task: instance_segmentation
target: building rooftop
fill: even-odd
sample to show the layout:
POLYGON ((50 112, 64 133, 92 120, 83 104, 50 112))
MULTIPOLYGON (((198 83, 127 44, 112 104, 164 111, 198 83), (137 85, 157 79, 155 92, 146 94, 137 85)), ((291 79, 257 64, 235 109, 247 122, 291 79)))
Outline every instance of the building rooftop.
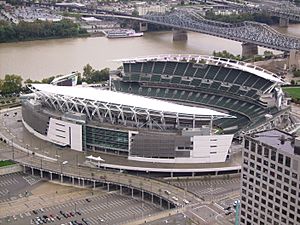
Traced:
POLYGON ((256 133, 253 135, 253 139, 282 151, 286 152, 290 154, 294 154, 294 137, 291 135, 287 133, 276 129, 271 129, 273 130, 269 130, 256 133))

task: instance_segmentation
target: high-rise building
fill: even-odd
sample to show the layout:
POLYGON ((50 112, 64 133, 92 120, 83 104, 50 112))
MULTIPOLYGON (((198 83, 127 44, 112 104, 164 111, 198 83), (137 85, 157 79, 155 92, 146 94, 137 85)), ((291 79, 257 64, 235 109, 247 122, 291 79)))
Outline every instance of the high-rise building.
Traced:
POLYGON ((269 130, 245 136, 244 143, 242 172, 240 224, 244 225, 266 225, 268 224, 273 225, 300 224, 300 139, 296 138, 289 134, 278 130, 269 130))

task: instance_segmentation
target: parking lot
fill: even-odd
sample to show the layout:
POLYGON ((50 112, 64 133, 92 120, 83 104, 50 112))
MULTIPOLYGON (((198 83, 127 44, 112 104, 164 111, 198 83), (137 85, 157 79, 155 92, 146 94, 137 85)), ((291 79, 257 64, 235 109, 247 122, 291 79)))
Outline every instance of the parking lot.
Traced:
POLYGON ((115 193, 108 193, 98 196, 91 196, 87 198, 72 201, 62 204, 30 211, 24 213, 1 219, 1 224, 13 224, 17 225, 30 224, 46 224, 48 223, 63 224, 123 224, 130 221, 147 217, 161 211, 153 205, 145 202, 125 196, 122 196, 115 193))
POLYGON ((236 177, 238 178, 222 179, 198 180, 187 180, 175 181, 171 181, 172 184, 178 186, 182 188, 186 188, 187 191, 190 191, 205 199, 205 201, 211 201, 220 199, 233 194, 234 193, 239 193, 240 189, 240 178, 236 177))
MULTIPOLYGON (((240 179, 238 176, 233 178, 225 179, 227 178, 221 176, 218 180, 217 178, 205 179, 195 179, 191 180, 191 179, 178 180, 170 181, 171 184, 181 187, 198 195, 204 198, 206 202, 211 202, 211 204, 194 206, 185 212, 185 216, 193 221, 199 224, 231 225, 233 225, 235 220, 235 208, 233 207, 233 203, 240 198, 240 179)), ((169 224, 176 224, 176 217, 172 220, 168 220, 173 217, 168 217, 170 218, 165 218, 164 222, 168 221, 169 224)))
POLYGON ((37 184, 40 180, 40 178, 39 177, 31 176, 26 174, 20 173, 12 173, 14 174, 9 174, 0 176, 0 203, 5 202, 30 195, 30 191, 33 185, 37 184))

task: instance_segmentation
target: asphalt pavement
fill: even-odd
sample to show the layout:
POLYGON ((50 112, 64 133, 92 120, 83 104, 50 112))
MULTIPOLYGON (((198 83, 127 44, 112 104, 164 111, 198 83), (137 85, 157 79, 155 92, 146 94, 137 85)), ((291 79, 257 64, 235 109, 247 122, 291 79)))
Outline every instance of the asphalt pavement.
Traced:
POLYGON ((74 224, 87 224, 94 225, 99 224, 112 225, 123 224, 132 220, 141 219, 160 212, 162 210, 152 204, 140 201, 140 200, 131 198, 127 196, 123 196, 113 193, 106 193, 106 194, 94 196, 90 196, 85 198, 67 202, 49 207, 41 208, 3 218, 2 217, 1 224, 12 224, 16 225, 33 224, 45 224, 49 223, 60 224, 68 224, 73 221, 74 224))

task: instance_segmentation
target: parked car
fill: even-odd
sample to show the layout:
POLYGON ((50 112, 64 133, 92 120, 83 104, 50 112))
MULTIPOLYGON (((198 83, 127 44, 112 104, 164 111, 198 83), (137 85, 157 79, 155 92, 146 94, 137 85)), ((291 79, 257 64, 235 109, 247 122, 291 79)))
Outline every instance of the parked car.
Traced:
POLYGON ((178 201, 178 198, 175 196, 174 196, 171 198, 175 201, 178 201))
POLYGON ((232 212, 233 211, 227 210, 225 211, 225 215, 230 215, 232 212))

